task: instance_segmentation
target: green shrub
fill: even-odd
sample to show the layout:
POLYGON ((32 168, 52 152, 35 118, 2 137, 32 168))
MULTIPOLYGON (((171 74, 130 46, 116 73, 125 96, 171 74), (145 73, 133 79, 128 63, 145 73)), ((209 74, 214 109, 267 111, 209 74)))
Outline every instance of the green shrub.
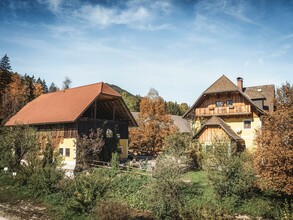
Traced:
POLYGON ((248 153, 244 152, 240 153, 233 153, 233 147, 223 143, 217 142, 219 143, 214 143, 212 152, 205 155, 205 166, 208 172, 208 177, 211 182, 215 192, 219 198, 223 198, 230 197, 230 200, 234 200, 235 204, 236 204, 244 199, 252 196, 256 186, 256 180, 255 173, 252 166, 252 161, 248 153))
POLYGON ((143 210, 149 209, 148 198, 148 196, 150 192, 149 186, 151 178, 147 176, 130 173, 123 173, 121 174, 116 176, 111 183, 111 190, 107 193, 107 197, 126 203, 131 207, 136 209, 143 210))
POLYGON ((245 200, 239 209, 239 213, 247 214, 248 215, 254 217, 260 217, 274 219, 276 210, 276 206, 278 206, 278 205, 267 199, 262 197, 256 197, 251 199, 245 200))
POLYGON ((176 159, 169 157, 163 156, 157 159, 156 168, 153 175, 153 179, 151 187, 151 195, 150 202, 152 212, 153 210, 154 216, 158 219, 182 219, 181 213, 183 206, 183 201, 180 195, 180 189, 183 183, 182 183, 181 179, 183 171, 176 159))
POLYGON ((126 205, 122 203, 116 201, 110 200, 105 200, 107 201, 103 201, 96 206, 93 210, 91 215, 94 219, 103 220, 115 219, 116 220, 129 220, 131 217, 131 212, 130 208, 126 205))
POLYGON ((77 213, 89 213, 91 209, 95 206, 97 201, 101 200, 104 196, 109 188, 111 180, 109 176, 109 172, 106 172, 106 170, 95 170, 91 173, 82 173, 76 176, 74 180, 67 185, 64 193, 68 195, 69 201, 70 199, 68 209, 73 209, 77 213))

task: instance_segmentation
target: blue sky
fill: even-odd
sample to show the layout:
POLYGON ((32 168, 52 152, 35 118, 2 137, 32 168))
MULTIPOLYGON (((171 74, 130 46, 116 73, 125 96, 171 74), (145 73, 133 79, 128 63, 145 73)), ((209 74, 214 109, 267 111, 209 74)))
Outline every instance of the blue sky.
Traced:
POLYGON ((206 88, 223 74, 227 75, 233 82, 239 76, 244 77, 244 86, 249 86, 267 84, 275 84, 279 86, 286 81, 292 82, 293 70, 293 1, 238 1, 219 0, 215 1, 171 0, 12 0, 0 0, 0 57, 7 53, 10 58, 13 70, 22 74, 28 73, 45 79, 49 85, 53 81, 60 87, 65 76, 71 78, 73 87, 102 81, 118 85, 134 94, 146 95, 151 87, 156 88, 164 99, 180 102, 187 102, 190 106, 200 94, 206 88))

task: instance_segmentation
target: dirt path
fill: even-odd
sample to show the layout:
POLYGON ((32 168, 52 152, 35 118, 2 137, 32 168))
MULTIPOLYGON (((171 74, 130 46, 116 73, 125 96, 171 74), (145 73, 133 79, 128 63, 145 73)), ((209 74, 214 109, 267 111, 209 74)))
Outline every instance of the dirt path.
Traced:
POLYGON ((25 219, 23 220, 30 219, 51 219, 47 216, 46 212, 46 208, 37 204, 22 200, 14 199, 13 201, 9 201, 3 202, 0 203, 0 220, 5 219, 12 220, 25 219))
POLYGON ((50 219, 45 213, 46 208, 32 204, 28 203, 30 202, 25 202, 23 200, 19 201, 18 201, 14 204, 10 204, 0 203, 0 220, 20 220, 18 219, 25 220, 41 219, 43 220, 50 219))

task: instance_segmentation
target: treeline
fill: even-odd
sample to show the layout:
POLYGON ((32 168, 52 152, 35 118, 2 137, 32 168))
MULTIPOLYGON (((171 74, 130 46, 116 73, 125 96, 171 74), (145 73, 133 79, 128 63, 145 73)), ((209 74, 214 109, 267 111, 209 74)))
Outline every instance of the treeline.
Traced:
MULTIPOLYGON (((121 94, 127 106, 131 112, 140 112, 140 103, 143 98, 139 95, 133 95, 125 90, 122 89, 114 85, 110 85, 115 91, 121 94)), ((174 115, 182 116, 188 109, 189 107, 187 103, 182 103, 180 104, 176 102, 170 101, 164 101, 164 103, 165 109, 167 114, 174 115)))
POLYGON ((59 88, 53 83, 48 87, 45 80, 40 78, 35 79, 34 75, 27 75, 29 74, 22 75, 16 72, 13 72, 10 63, 9 57, 5 54, 2 58, 0 62, 0 125, 2 125, 6 122, 8 118, 12 116, 18 111, 26 104, 42 94, 59 90, 59 88))
MULTIPOLYGON (((23 75, 13 71, 11 66, 9 57, 5 54, 2 58, 0 62, 0 126, 4 124, 7 120, 22 108, 26 104, 42 94, 58 91, 59 89, 53 81, 49 87, 44 79, 37 78, 33 75, 25 74, 23 75)), ((131 112, 140 112, 140 103, 143 97, 139 95, 134 95, 123 89, 115 85, 109 85, 121 95, 131 112)), ((188 109, 187 103, 179 103, 171 101, 164 101, 165 110, 167 114, 176 115, 182 116, 188 109)), ((62 89, 66 89, 70 88, 71 80, 67 77, 64 79, 62 89)))

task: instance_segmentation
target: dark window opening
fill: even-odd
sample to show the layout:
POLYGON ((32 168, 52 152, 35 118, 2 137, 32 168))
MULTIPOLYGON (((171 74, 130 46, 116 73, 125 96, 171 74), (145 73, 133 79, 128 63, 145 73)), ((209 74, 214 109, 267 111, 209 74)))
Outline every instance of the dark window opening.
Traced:
POLYGON ((66 157, 70 157, 70 148, 65 148, 65 155, 66 157))
POLYGON ((244 125, 243 123, 244 126, 244 129, 250 129, 251 127, 251 120, 245 120, 243 121, 244 125))
POLYGON ((220 101, 216 101, 216 107, 222 107, 222 102, 220 101))
POLYGON ((63 156, 63 148, 59 148, 59 155, 62 156, 63 156))
POLYGON ((227 100, 227 103, 226 101, 227 106, 230 106, 228 107, 233 106, 233 100, 227 100))

